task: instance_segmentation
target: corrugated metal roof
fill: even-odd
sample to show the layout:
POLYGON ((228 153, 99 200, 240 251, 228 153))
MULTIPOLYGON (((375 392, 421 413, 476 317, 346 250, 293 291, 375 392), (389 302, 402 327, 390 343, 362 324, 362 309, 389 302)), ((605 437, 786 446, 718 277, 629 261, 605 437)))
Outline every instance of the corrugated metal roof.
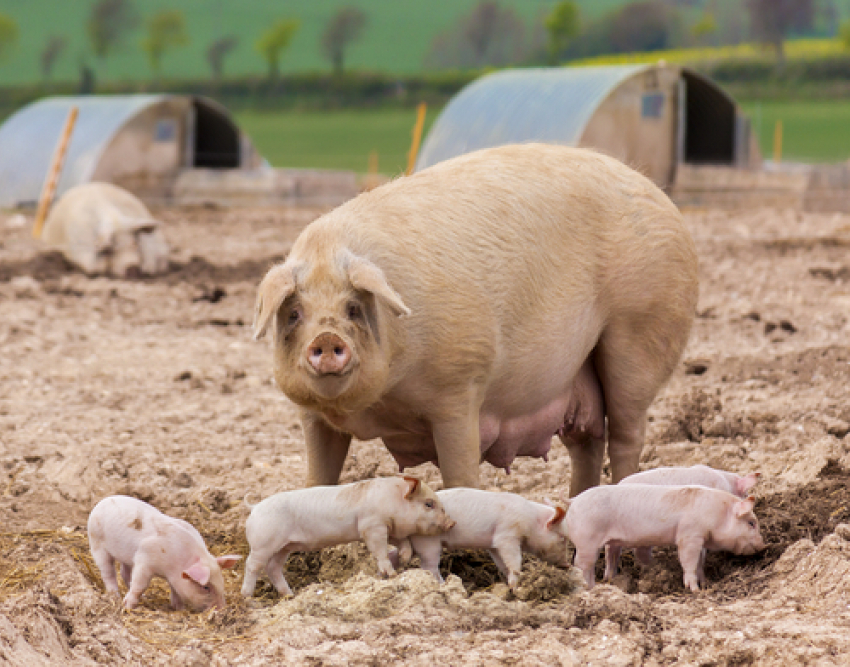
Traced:
POLYGON ((37 201, 68 112, 73 105, 79 107, 79 114, 65 159, 63 171, 57 187, 56 196, 75 185, 89 181, 102 153, 114 136, 125 123, 145 109, 166 99, 166 95, 130 95, 126 96, 102 96, 54 97, 42 99, 19 110, 0 127, 0 206, 11 207, 19 203, 37 201))
POLYGON ((416 165, 417 171, 450 158, 476 150, 500 145, 533 141, 575 145, 594 112, 605 98, 623 81, 653 65, 636 65, 522 69, 506 70, 487 75, 468 85, 453 98, 434 123, 424 143, 416 165))

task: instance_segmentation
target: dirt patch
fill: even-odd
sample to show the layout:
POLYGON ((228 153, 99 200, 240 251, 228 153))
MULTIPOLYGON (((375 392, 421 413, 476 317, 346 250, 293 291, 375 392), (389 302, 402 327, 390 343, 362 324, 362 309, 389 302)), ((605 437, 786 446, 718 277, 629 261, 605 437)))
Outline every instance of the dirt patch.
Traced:
MULTIPOLYGON (((136 611, 127 613, 105 591, 90 556, 84 529, 89 511, 104 495, 131 494, 197 526, 214 554, 247 554, 244 499, 302 487, 307 458, 297 411, 273 385, 269 344, 252 342, 250 329, 256 286, 269 266, 286 256, 299 231, 321 212, 313 209, 199 209, 158 211, 173 252, 171 273, 156 279, 126 280, 84 276, 32 239, 29 230, 0 223, 0 513, 0 661, 13 664, 244 665, 474 664, 763 665, 841 664, 850 649, 846 628, 850 583, 850 535, 847 488, 850 465, 850 321, 850 297, 845 276, 850 217, 766 210, 684 212, 700 256, 700 313, 682 363, 652 406, 641 467, 703 463, 741 473, 761 471, 755 510, 769 548, 752 558, 709 553, 706 589, 696 594, 685 591, 675 549, 657 548, 655 563, 642 572, 627 553, 615 586, 600 584, 585 593, 575 570, 561 570, 526 556, 517 593, 509 593, 487 551, 451 551, 441 560, 445 586, 412 564, 391 579, 379 579, 367 549, 358 543, 291 557, 286 574, 296 596, 282 600, 264 578, 249 601, 240 596, 242 565, 224 574, 228 608, 202 615, 171 611, 166 584, 155 579, 136 611)), ((509 475, 484 463, 480 473, 484 488, 520 493, 534 500, 557 499, 571 474, 567 450, 555 440, 548 461, 518 460, 509 475)), ((346 482, 397 472, 393 459, 379 442, 354 442, 342 476, 346 482)), ((413 471, 438 487, 439 471, 426 464, 413 471)))

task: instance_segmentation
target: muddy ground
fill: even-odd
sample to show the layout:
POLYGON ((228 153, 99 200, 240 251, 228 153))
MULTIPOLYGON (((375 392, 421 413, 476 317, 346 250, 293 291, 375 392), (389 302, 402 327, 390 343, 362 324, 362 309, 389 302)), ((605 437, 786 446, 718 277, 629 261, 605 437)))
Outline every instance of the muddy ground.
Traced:
MULTIPOLYGON (((161 211, 174 252, 170 274, 151 281, 84 277, 30 238, 29 226, 0 213, 0 662, 16 665, 58 664, 207 665, 309 664, 736 665, 848 664, 850 655, 850 406, 850 216, 763 209, 685 211, 701 260, 700 312, 683 362, 652 407, 642 467, 704 463, 737 472, 762 471, 756 510, 769 548, 753 558, 712 553, 706 566, 710 585, 699 594, 686 593, 674 550, 662 548, 653 567, 641 573, 628 557, 616 584, 583 591, 573 571, 560 571, 528 558, 517 594, 509 594, 485 552, 454 552, 443 559, 449 582, 441 588, 415 567, 390 580, 376 579, 374 563, 362 546, 351 545, 293 558, 287 574, 297 596, 281 601, 266 582, 249 603, 240 598, 241 567, 226 575, 228 609, 197 615, 169 610, 166 586, 156 582, 135 612, 124 612, 107 596, 89 555, 84 528, 89 509, 104 495, 132 494, 197 525, 215 554, 246 553, 242 499, 249 490, 263 495, 300 487, 306 473, 303 440, 293 407, 272 384, 269 342, 252 342, 250 328, 255 287, 267 268, 285 255, 298 232, 321 211, 281 209, 161 211)), ((483 484, 540 500, 558 496, 569 477, 569 456, 556 440, 549 463, 520 459, 510 475, 483 464, 483 484)), ((347 463, 344 482, 395 472, 392 460, 378 442, 357 442, 347 463)), ((439 487, 439 473, 425 465, 418 471, 439 487)))

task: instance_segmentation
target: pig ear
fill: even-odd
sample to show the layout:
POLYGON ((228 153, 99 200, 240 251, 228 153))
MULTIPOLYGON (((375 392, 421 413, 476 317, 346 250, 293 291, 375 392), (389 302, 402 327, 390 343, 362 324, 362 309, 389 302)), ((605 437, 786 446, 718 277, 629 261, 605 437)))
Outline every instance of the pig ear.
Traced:
POLYGON ((182 572, 182 577, 186 579, 190 579, 202 586, 204 586, 209 582, 210 576, 210 569, 200 562, 196 562, 186 570, 182 572))
POLYGON ((736 480, 736 487, 737 495, 742 496, 747 493, 758 483, 761 473, 755 472, 747 475, 736 480))
POLYGON ((405 492, 404 497, 408 501, 417 490, 420 484, 420 480, 414 477, 404 476, 403 478, 409 485, 409 489, 405 492))
POLYGON ((566 515, 566 511, 563 507, 557 506, 555 508, 555 512, 551 519, 550 518, 546 525, 547 529, 553 529, 557 525, 561 523, 566 515))
POLYGON ((349 281, 355 289, 370 292, 387 305, 396 316, 407 315, 411 312, 398 294, 387 282, 384 272, 377 266, 368 260, 350 255, 347 259, 347 268, 349 281))
POLYGON ((226 555, 215 558, 220 568, 225 569, 232 569, 235 565, 242 557, 238 555, 226 555))
POLYGON ((737 503, 735 507, 735 514, 736 518, 740 518, 746 515, 751 512, 754 506, 755 502, 755 496, 750 496, 747 498, 737 503))
POLYGON ((295 291, 295 278, 293 266, 284 263, 273 267, 265 276, 258 289, 253 327, 254 331, 254 339, 258 340, 265 334, 272 319, 286 298, 295 291))

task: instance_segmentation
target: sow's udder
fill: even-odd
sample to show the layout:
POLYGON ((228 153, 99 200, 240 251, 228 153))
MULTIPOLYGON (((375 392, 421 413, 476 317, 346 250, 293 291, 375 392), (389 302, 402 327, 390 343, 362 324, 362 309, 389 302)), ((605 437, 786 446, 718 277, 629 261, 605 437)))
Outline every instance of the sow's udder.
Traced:
MULTIPOLYGON (((483 460, 509 472, 510 465, 517 456, 537 457, 546 460, 553 435, 569 436, 573 434, 587 434, 600 439, 604 434, 604 408, 601 390, 594 376, 577 379, 570 392, 552 401, 543 408, 535 412, 508 418, 483 408, 479 421, 480 445, 483 460)), ((437 463, 437 453, 432 434, 420 432, 416 433, 385 435, 382 439, 401 469, 427 462, 437 463)))

